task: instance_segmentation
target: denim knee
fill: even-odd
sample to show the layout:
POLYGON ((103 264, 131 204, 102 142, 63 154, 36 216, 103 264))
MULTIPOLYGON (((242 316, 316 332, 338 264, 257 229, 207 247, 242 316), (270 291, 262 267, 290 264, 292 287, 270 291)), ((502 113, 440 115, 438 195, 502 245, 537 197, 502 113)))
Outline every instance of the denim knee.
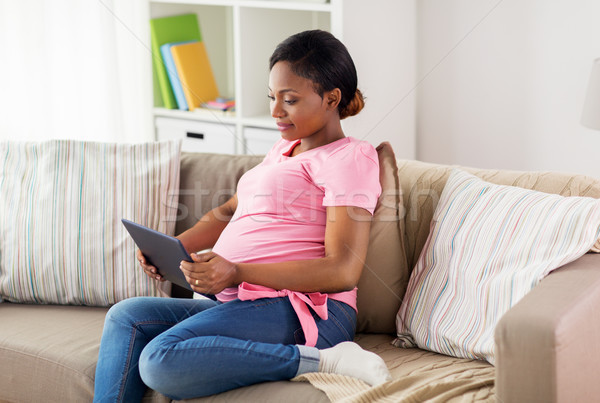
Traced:
POLYGON ((210 365, 198 368, 192 373, 183 362, 182 355, 188 356, 193 353, 195 362, 207 362, 201 348, 197 348, 192 351, 188 350, 177 350, 177 344, 183 340, 176 337, 165 337, 159 336, 149 343, 143 350, 138 362, 139 373, 142 380, 146 386, 174 400, 181 400, 210 395, 220 392, 210 365))
POLYGON ((138 365, 140 376, 142 380, 148 387, 152 389, 157 390, 161 389, 160 381, 161 377, 160 360, 156 358, 156 353, 153 349, 149 349, 147 345, 146 348, 143 349, 139 359, 138 365))
POLYGON ((167 346, 163 343, 158 343, 155 339, 154 342, 150 342, 142 351, 138 365, 139 365, 140 376, 144 382, 148 387, 170 397, 174 397, 172 393, 173 383, 168 370, 168 365, 165 360, 168 351, 175 346, 167 346))
POLYGON ((177 379, 173 379, 173 377, 169 370, 169 365, 165 363, 165 356, 172 347, 162 345, 162 343, 151 342, 143 349, 138 363, 140 376, 145 385, 173 399, 177 400, 181 398, 177 393, 180 386, 177 379))
POLYGON ((139 308, 144 306, 145 304, 143 300, 146 297, 133 297, 121 301, 112 306, 108 311, 105 320, 106 323, 113 322, 129 325, 139 320, 135 317, 135 312, 137 312, 139 308))

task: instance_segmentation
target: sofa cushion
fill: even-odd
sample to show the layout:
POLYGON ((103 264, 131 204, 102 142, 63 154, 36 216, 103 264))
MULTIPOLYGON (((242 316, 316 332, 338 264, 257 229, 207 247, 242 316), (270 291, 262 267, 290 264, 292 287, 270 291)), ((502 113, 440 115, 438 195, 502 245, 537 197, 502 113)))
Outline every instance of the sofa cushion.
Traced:
POLYGON ((123 217, 168 233, 173 233, 177 201, 176 192, 179 182, 179 164, 180 144, 176 142, 133 144, 116 144, 60 140, 43 142, 1 142, 0 195, 0 297, 15 302, 94 305, 105 306, 129 297, 141 295, 159 295, 155 282, 143 273, 135 261, 135 245, 120 222, 123 217))
POLYGON ((491 184, 456 168, 448 179, 434 214, 428 239, 410 279, 405 302, 398 314, 398 346, 419 347, 453 356, 484 359, 494 364, 494 328, 501 316, 525 295, 549 272, 582 256, 593 246, 600 236, 600 200, 581 197, 566 197, 514 187, 491 184))
POLYGON ((382 191, 375 209, 371 226, 368 251, 363 270, 358 286, 357 309, 358 307, 357 326, 357 332, 380 333, 393 333, 395 329, 394 320, 405 292, 409 276, 409 269, 406 259, 404 233, 404 222, 401 211, 402 201, 402 195, 399 190, 398 171, 395 156, 390 144, 386 142, 377 147, 382 191))
POLYGON ((0 305, 0 354, 0 361, 6 370, 0 371, 0 401, 19 402, 82 402, 91 401, 93 396, 94 375, 103 324, 107 308, 74 306, 36 305, 5 303, 0 305))
MULTIPOLYGON (((414 267, 429 234, 431 220, 443 189, 453 167, 449 166, 412 160, 398 160, 398 173, 404 205, 406 253, 409 267, 414 267)), ((585 175, 550 172, 531 172, 489 169, 480 169, 468 167, 458 167, 489 182, 497 184, 514 186, 567 196, 580 196, 600 198, 600 180, 585 175)), ((600 242, 597 242, 593 249, 600 252, 600 242)))

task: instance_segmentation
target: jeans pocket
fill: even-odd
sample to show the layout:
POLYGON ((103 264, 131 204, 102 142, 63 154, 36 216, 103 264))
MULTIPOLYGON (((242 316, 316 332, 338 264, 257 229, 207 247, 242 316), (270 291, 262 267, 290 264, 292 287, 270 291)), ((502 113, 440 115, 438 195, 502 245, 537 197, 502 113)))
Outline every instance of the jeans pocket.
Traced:
POLYGON ((356 313, 353 308, 352 308, 346 304, 333 300, 329 300, 330 303, 335 305, 336 310, 330 309, 330 319, 335 325, 338 329, 340 333, 344 335, 347 341, 352 341, 354 338, 356 327, 356 313))

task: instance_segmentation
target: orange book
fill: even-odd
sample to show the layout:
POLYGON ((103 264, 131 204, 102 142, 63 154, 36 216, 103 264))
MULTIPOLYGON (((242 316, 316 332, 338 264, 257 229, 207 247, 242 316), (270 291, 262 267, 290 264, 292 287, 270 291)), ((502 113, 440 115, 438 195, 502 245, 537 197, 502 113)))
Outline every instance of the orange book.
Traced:
POLYGON ((219 93, 205 46, 203 42, 191 42, 172 46, 171 51, 176 68, 190 112, 204 103, 219 97, 219 93))

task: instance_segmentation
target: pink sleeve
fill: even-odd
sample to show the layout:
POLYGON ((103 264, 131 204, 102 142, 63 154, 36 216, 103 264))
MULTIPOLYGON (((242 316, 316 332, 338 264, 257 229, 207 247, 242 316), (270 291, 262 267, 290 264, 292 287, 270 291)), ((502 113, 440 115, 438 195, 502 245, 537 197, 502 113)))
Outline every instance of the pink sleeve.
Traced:
POLYGON ((373 146, 365 142, 349 143, 349 145, 331 156, 323 166, 317 176, 317 184, 323 188, 325 193, 323 201, 323 206, 352 206, 364 208, 373 214, 378 198, 381 193, 381 188, 379 180, 379 166, 377 152, 373 146))

